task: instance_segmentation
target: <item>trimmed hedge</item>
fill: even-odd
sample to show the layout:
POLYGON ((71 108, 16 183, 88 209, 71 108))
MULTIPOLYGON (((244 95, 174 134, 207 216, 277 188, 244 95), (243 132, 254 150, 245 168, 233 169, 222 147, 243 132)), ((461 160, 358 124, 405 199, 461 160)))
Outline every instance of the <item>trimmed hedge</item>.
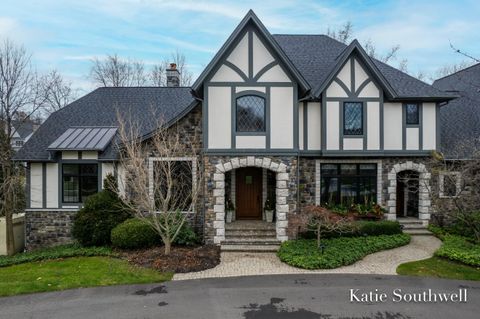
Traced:
POLYGON ((11 256, 0 256, 0 267, 4 267, 24 263, 63 258, 85 256, 83 257, 100 256, 116 256, 109 247, 83 247, 78 244, 71 244, 69 245, 64 245, 47 248, 21 253, 11 256))
POLYGON ((446 258, 451 260, 460 262, 470 266, 480 267, 480 245, 471 242, 467 240, 467 238, 460 236, 445 234, 441 238, 443 242, 442 246, 435 252, 435 256, 446 258))
POLYGON ((316 240, 308 240, 304 239, 287 241, 282 244, 277 254, 280 260, 292 266, 307 269, 330 269, 352 264, 367 255, 372 253, 405 245, 410 242, 410 235, 406 234, 397 234, 393 235, 386 235, 362 237, 346 237, 327 239, 322 241, 324 247, 323 253, 318 249, 316 240))
POLYGON ((110 238, 111 230, 118 225, 130 217, 131 215, 120 198, 114 193, 105 190, 88 197, 85 201, 84 206, 76 215, 74 219, 74 223, 72 229, 72 235, 82 246, 102 246, 111 244, 110 238))
POLYGON ((113 246, 123 249, 132 249, 147 248, 161 243, 161 239, 157 232, 148 224, 138 219, 134 218, 133 219, 129 219, 114 228, 111 233, 111 241, 113 246))
MULTIPOLYGON (((341 232, 327 232, 321 235, 325 238, 352 237, 357 237, 366 235, 371 236, 387 235, 402 234, 402 230, 401 226, 398 221, 390 221, 384 220, 380 221, 358 221, 352 222, 351 226, 345 226, 348 227, 341 232)), ((300 237, 306 239, 312 239, 317 238, 313 231, 308 231, 301 234, 300 233, 300 237)))
MULTIPOLYGON (((136 249, 147 248, 152 246, 161 244, 162 242, 160 235, 149 225, 145 222, 135 218, 133 218, 125 221, 113 229, 111 233, 111 241, 114 246, 123 249, 136 249)), ((186 221, 172 244, 183 246, 190 246, 195 245, 199 242, 198 237, 190 225, 186 221)))

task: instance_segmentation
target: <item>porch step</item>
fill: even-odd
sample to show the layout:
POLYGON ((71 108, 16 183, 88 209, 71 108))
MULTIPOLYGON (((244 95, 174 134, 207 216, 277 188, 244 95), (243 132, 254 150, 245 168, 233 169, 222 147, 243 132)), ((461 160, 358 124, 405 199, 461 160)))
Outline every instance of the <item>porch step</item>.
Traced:
POLYGON ((225 240, 222 242, 226 244, 241 245, 269 245, 267 246, 274 245, 278 245, 281 243, 274 237, 269 237, 265 238, 259 237, 228 237, 226 236, 225 240))
POLYGON ((432 234, 428 229, 424 228, 425 229, 404 229, 403 232, 407 234, 409 234, 413 236, 433 236, 433 232, 432 234))
POLYGON ((280 247, 279 245, 253 245, 233 244, 222 244, 221 247, 221 251, 228 252, 277 252, 280 247))
POLYGON ((413 224, 403 224, 403 230, 416 229, 427 229, 427 227, 422 224, 415 224, 411 223, 413 224))
POLYGON ((271 237, 276 238, 276 232, 275 230, 265 229, 267 230, 253 229, 246 230, 240 229, 226 229, 225 234, 226 237, 271 237))
POLYGON ((275 231, 276 228, 275 223, 269 223, 261 221, 233 221, 235 222, 225 224, 225 229, 226 231, 231 230, 245 230, 243 231, 252 230, 260 230, 262 231, 267 230, 271 230, 275 231))
POLYGON ((400 224, 405 225, 409 225, 416 224, 423 225, 424 222, 421 220, 414 218, 397 218, 397 220, 400 224))

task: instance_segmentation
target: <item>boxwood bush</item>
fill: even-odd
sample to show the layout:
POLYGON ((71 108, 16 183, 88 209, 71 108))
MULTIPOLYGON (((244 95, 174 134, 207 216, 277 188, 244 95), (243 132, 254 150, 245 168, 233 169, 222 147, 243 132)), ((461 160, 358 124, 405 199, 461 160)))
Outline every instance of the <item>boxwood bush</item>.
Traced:
POLYGON ((119 225, 114 228, 111 232, 111 241, 113 245, 118 248, 125 249, 132 249, 147 248, 161 243, 161 239, 158 233, 149 225, 143 221, 136 218, 132 218, 125 221, 119 225))
MULTIPOLYGON (((160 235, 146 222, 136 218, 132 218, 125 221, 113 229, 111 233, 111 241, 114 246, 123 249, 136 249, 147 248, 152 246, 161 244, 162 242, 160 235)), ((194 245, 198 243, 198 237, 192 228, 188 223, 184 223, 179 233, 173 242, 175 245, 186 246, 194 245)))
POLYGON ((390 249, 408 244, 411 237, 407 234, 396 234, 394 235, 386 235, 362 237, 344 237, 328 239, 321 241, 324 246, 323 252, 317 248, 316 240, 309 239, 305 239, 285 241, 281 246, 277 254, 280 260, 292 266, 307 269, 331 269, 351 264, 361 259, 365 256, 372 253, 383 250, 390 249))
MULTIPOLYGON (((355 237, 368 235, 369 236, 388 235, 401 234, 402 230, 401 225, 396 221, 391 221, 384 220, 380 221, 355 221, 350 226, 346 225, 342 232, 327 232, 322 236, 325 238, 351 237, 355 237)), ((313 231, 308 231, 301 234, 300 233, 300 237, 306 239, 312 239, 317 238, 313 231)))
POLYGON ((115 193, 105 190, 88 197, 85 201, 84 206, 75 216, 72 231, 73 236, 82 246, 100 246, 111 244, 110 238, 111 230, 131 216, 131 214, 122 201, 115 193))

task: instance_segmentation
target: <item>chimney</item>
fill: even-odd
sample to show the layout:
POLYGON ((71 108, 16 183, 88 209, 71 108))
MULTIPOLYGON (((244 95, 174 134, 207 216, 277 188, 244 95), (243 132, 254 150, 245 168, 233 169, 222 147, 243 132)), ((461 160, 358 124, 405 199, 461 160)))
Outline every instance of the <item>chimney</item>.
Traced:
POLYGON ((177 65, 174 63, 170 63, 170 67, 166 70, 167 86, 168 87, 178 87, 180 83, 180 73, 177 69, 177 65))

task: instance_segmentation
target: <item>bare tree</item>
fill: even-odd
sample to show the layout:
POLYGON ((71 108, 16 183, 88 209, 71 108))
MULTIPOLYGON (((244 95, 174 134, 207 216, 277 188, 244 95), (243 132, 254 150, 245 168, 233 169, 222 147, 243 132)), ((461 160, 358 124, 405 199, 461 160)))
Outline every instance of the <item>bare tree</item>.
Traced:
POLYGON ((353 24, 349 21, 348 21, 338 29, 334 29, 328 28, 327 31, 327 35, 332 38, 336 40, 345 44, 349 43, 353 35, 353 24))
POLYGON ((50 114, 61 109, 76 99, 77 93, 72 87, 72 83, 65 80, 59 72, 54 70, 42 77, 40 82, 44 91, 43 93, 46 99, 44 109, 47 114, 50 114))
POLYGON ((161 87, 166 85, 166 72, 167 64, 165 63, 161 63, 153 66, 151 71, 150 74, 150 79, 153 86, 161 87))
POLYGON ((450 42, 450 46, 453 51, 471 60, 475 63, 480 63, 480 58, 478 58, 474 56, 471 54, 459 49, 456 47, 450 42))
POLYGON ((108 55, 105 59, 95 58, 92 60, 92 64, 90 72, 90 77, 97 85, 107 87, 138 86, 142 86, 146 84, 148 80, 145 70, 144 63, 141 61, 130 59, 122 59, 116 54, 112 55, 108 55))
POLYGON ((30 56, 23 46, 15 44, 13 41, 6 39, 0 45, 0 153, 0 163, 2 174, 0 198, 0 214, 5 216, 6 220, 7 238, 7 254, 13 254, 14 250, 14 240, 12 216, 19 206, 18 195, 15 191, 22 187, 17 184, 21 181, 18 177, 20 168, 12 160, 12 152, 11 142, 14 131, 13 125, 13 121, 20 118, 27 119, 40 109, 45 104, 45 97, 39 83, 37 75, 31 65, 30 56))
MULTIPOLYGON (((172 244, 186 221, 187 215, 183 212, 194 212, 201 187, 201 177, 200 172, 197 168, 200 151, 199 147, 195 141, 198 137, 189 137, 177 124, 167 128, 160 122, 158 128, 146 142, 140 141, 139 124, 118 115, 120 143, 118 147, 121 151, 120 164, 125 169, 125 201, 135 217, 150 225, 160 236, 165 246, 165 255, 170 254, 172 244)), ((156 114, 151 115, 159 118, 156 114)))

